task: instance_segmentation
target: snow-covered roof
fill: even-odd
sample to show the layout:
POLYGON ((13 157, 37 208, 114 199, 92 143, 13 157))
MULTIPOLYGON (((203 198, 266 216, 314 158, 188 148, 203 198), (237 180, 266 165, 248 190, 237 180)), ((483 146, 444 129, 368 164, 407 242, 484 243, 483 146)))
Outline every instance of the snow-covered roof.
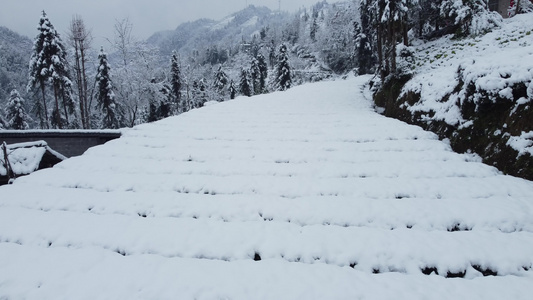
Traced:
POLYGON ((369 76, 300 86, 281 93, 239 99, 194 110, 179 116, 125 130, 122 137, 50 168, 19 179, 12 185, 0 187, 0 298, 56 299, 530 299, 533 282, 533 182, 504 175, 471 155, 455 154, 437 135, 375 113, 371 101, 363 96, 362 86, 369 76))
MULTIPOLYGON (((45 141, 35 141, 37 142, 32 142, 12 144, 7 145, 7 151, 9 164, 16 176, 22 175, 26 175, 38 170, 40 164, 45 153, 48 152, 61 160, 67 159, 64 156, 50 148, 45 141)), ((5 167, 4 155, 3 151, 0 151, 0 176, 7 176, 7 171, 5 167)))

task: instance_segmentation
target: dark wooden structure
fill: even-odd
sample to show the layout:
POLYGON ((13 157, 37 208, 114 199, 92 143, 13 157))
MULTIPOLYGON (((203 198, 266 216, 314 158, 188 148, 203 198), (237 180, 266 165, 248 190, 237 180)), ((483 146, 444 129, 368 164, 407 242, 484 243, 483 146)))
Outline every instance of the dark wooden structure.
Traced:
POLYGON ((0 143, 5 142, 8 144, 12 144, 39 141, 45 141, 49 147, 67 157, 79 156, 91 147, 103 144, 109 141, 121 137, 121 132, 117 130, 23 130, 0 130, 0 143))

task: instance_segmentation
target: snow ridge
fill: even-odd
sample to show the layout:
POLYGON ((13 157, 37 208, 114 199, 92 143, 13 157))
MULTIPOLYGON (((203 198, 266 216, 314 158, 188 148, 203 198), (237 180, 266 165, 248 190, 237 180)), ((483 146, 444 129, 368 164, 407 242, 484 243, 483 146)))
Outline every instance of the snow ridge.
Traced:
POLYGON ((125 130, 121 138, 88 150, 84 155, 64 161, 53 168, 37 172, 0 189, 0 298, 53 299, 298 299, 453 299, 529 299, 533 263, 533 183, 504 175, 471 156, 456 154, 433 134, 375 113, 370 100, 364 98, 363 87, 369 76, 300 86, 287 91, 211 105, 179 116, 125 130))

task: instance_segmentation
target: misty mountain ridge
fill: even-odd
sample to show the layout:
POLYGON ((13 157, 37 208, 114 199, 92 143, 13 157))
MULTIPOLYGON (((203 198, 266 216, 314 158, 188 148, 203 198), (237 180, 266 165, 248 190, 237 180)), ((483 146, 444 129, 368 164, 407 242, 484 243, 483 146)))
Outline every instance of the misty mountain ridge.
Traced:
POLYGON ((147 39, 147 42, 160 48, 161 54, 169 55, 174 49, 184 54, 188 54, 197 49, 204 49, 214 44, 232 45, 243 40, 250 40, 255 35, 259 35, 262 28, 268 27, 273 24, 284 23, 290 14, 283 12, 273 11, 267 7, 250 5, 246 8, 238 12, 229 15, 221 20, 217 21, 209 19, 201 19, 194 21, 181 24, 175 30, 161 31, 154 34, 147 39))
MULTIPOLYGON (((16 88, 25 87, 27 80, 27 73, 30 54, 33 43, 28 37, 21 35, 5 27, 0 26, 0 103, 9 96, 11 89, 16 88)), ((19 90, 19 92, 24 93, 24 89, 19 90)))

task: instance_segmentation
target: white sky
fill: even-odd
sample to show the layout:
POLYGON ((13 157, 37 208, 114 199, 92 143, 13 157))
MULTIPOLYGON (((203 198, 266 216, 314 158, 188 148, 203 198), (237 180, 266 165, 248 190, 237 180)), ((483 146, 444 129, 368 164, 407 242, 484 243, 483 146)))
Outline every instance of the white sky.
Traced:
MULTIPOLYGON (((16 32, 27 36, 33 39, 37 33, 36 27, 42 10, 45 10, 50 20, 58 32, 64 36, 67 31, 71 19, 74 14, 80 15, 84 19, 86 27, 91 28, 97 43, 105 37, 112 38, 115 20, 128 17, 133 26, 133 35, 144 40, 156 31, 175 29, 181 23, 202 18, 208 18, 218 20, 251 4, 258 6, 266 6, 272 9, 278 9, 278 0, 156 0, 143 1, 138 0, 10 0, 5 2, 0 10, 0 25, 5 26, 16 32)), ((281 9, 292 13, 303 6, 308 7, 321 0, 281 0, 281 9)), ((329 4, 340 0, 328 0, 329 4)))

